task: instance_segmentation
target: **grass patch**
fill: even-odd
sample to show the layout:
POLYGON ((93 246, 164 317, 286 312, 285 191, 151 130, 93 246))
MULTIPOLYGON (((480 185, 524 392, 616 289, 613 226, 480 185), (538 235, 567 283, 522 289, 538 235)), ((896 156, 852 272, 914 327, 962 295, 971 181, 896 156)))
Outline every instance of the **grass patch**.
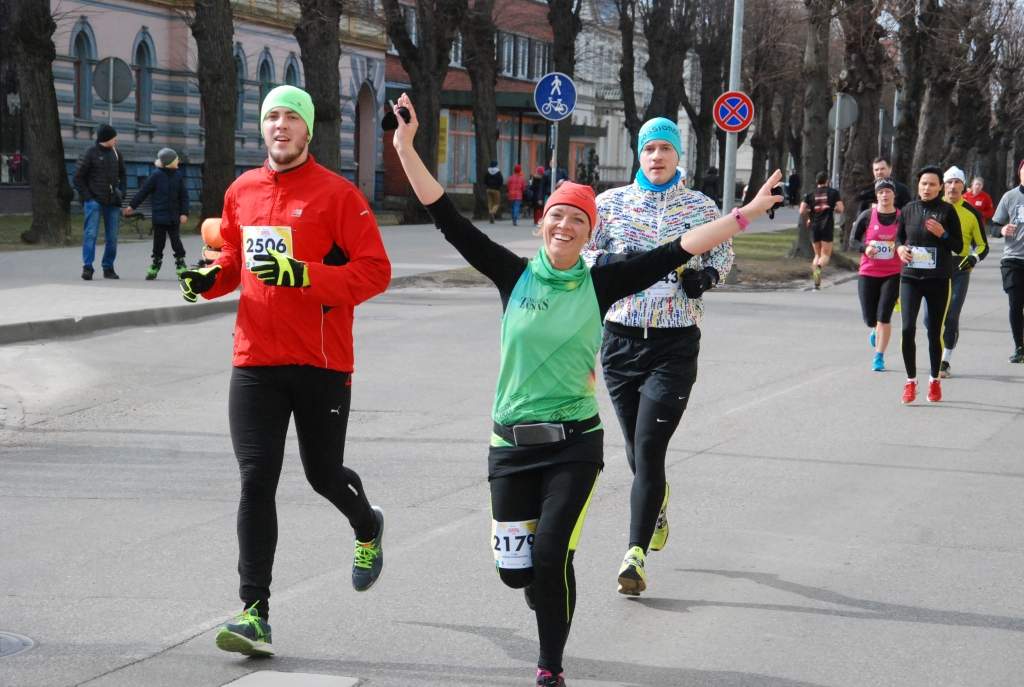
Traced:
POLYGON ((733 238, 733 246, 737 259, 745 261, 772 260, 785 259, 797 236, 797 227, 792 228, 771 232, 751 234, 739 234, 733 238))

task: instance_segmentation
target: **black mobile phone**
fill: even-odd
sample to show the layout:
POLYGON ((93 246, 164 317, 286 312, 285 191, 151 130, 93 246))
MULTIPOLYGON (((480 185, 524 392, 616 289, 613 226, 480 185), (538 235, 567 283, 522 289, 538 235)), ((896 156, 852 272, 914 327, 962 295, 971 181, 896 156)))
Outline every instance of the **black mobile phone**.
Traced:
MULTIPOLYGON (((381 122, 382 131, 390 131, 398 128, 398 122, 394 112, 394 104, 393 100, 388 100, 390 108, 385 114, 381 122)), ((407 107, 402 106, 398 108, 398 112, 407 124, 411 122, 411 114, 407 107)))

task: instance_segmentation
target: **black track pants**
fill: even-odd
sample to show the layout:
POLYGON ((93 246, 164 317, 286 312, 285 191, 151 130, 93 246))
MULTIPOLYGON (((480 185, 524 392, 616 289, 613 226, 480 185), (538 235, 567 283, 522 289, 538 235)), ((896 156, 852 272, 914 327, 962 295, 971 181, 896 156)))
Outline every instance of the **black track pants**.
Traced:
POLYGON ((888 277, 876 277, 864 275, 860 275, 858 281, 858 292, 862 310, 862 318, 867 327, 874 328, 878 323, 889 324, 899 293, 900 276, 896 274, 888 277))
POLYGON ((1024 346, 1024 265, 1003 262, 1001 266, 1003 288, 1008 297, 1009 311, 1009 322, 1015 349, 1024 346))
POLYGON ((576 600, 576 592, 573 557, 600 469, 599 464, 574 462, 558 464, 494 478, 490 482, 492 517, 497 522, 518 522, 537 519, 533 550, 533 567, 510 569, 497 568, 501 579, 508 587, 521 588, 532 585, 540 648, 538 666, 549 670, 556 674, 562 670, 562 657, 570 628, 576 600))
POLYGON ((902 318, 902 336, 901 347, 908 379, 915 379, 917 374, 916 359, 916 323, 921 307, 922 301, 926 302, 930 316, 927 322, 927 338, 931 377, 938 378, 942 352, 942 330, 950 299, 950 280, 941 278, 912 279, 902 278, 901 283, 900 295, 902 318))
POLYGON ((634 476, 630 497, 629 547, 638 546, 647 552, 665 494, 665 463, 668 444, 681 419, 697 376, 697 360, 699 352, 700 332, 696 326, 678 330, 675 336, 653 339, 637 339, 615 334, 606 329, 602 349, 602 359, 605 381, 623 433, 627 459, 634 476))
POLYGON ((258 601, 257 612, 267 617, 273 564, 278 534, 275 496, 282 467, 285 443, 290 417, 294 415, 300 456, 307 480, 315 491, 326 498, 345 515, 359 540, 366 541, 376 535, 376 521, 357 474, 342 464, 351 393, 349 374, 308 366, 280 366, 276 367, 237 367, 233 369, 229 394, 229 419, 231 436, 241 476, 241 493, 237 517, 239 552, 240 597, 247 607, 258 601))

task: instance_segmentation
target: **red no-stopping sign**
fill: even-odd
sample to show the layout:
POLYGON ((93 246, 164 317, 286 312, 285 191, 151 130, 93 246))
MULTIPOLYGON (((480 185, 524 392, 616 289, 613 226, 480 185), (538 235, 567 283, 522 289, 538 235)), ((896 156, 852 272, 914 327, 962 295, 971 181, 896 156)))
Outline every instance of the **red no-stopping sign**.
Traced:
POLYGON ((727 91, 717 98, 713 106, 713 117, 717 126, 728 133, 737 133, 743 131, 752 123, 754 116, 754 107, 750 97, 740 91, 727 91))

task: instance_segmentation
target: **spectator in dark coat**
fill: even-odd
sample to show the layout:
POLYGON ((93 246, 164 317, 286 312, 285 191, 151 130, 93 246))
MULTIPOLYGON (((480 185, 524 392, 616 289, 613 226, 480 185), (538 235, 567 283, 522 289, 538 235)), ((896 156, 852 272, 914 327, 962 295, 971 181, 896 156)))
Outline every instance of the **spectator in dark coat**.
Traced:
POLYGON ((185 257, 186 253, 180 237, 180 226, 187 222, 189 210, 189 198, 184 176, 179 170, 179 159, 174 149, 164 148, 159 151, 155 164, 158 169, 150 175, 132 199, 129 206, 124 211, 124 216, 130 216, 151 195, 153 238, 152 263, 146 275, 147 280, 155 279, 161 267, 163 254, 167 239, 169 236, 175 261, 176 273, 178 277, 186 270, 185 257))

